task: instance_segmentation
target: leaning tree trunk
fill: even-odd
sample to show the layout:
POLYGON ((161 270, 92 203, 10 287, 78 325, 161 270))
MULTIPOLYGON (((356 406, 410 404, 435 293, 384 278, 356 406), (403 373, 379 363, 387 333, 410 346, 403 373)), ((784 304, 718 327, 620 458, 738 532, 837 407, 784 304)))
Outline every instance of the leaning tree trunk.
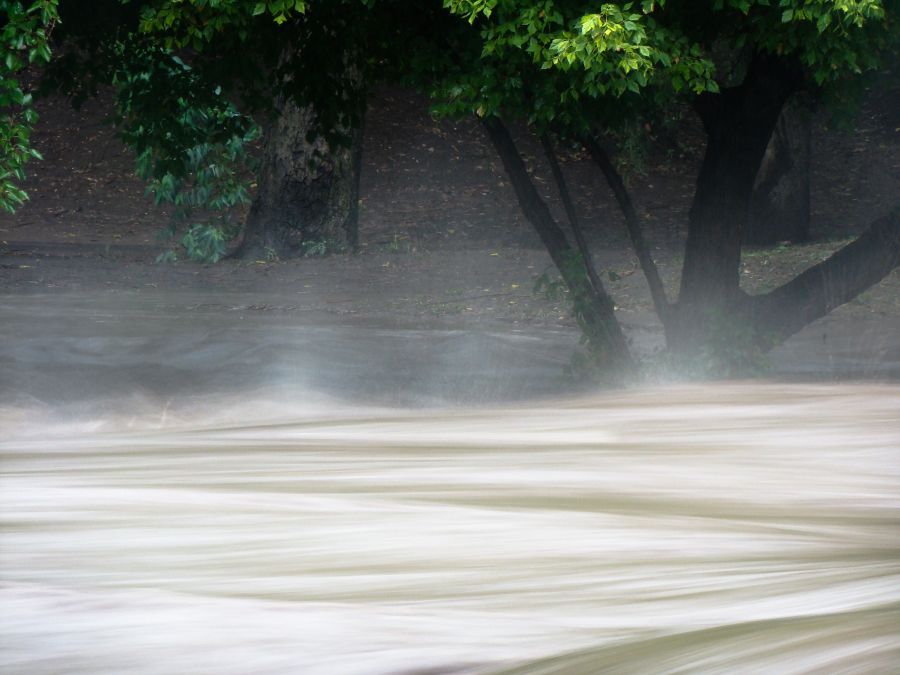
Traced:
POLYGON ((313 132, 316 112, 311 105, 299 106, 290 99, 282 99, 277 115, 265 130, 257 193, 249 211, 239 255, 250 258, 290 257, 314 246, 324 251, 355 249, 358 239, 358 203, 362 140, 362 124, 357 128, 344 127, 333 130, 337 136, 345 139, 346 143, 329 143, 320 134, 309 140, 307 135, 313 132))
POLYGON ((507 127, 497 117, 484 120, 484 127, 502 162, 516 194, 521 209, 540 237, 570 292, 576 317, 584 332, 591 353, 598 365, 612 382, 622 382, 634 373, 635 365, 614 312, 614 304, 596 275, 592 279, 581 253, 570 244, 566 236, 535 187, 507 127))
POLYGON ((744 297, 739 285, 740 252, 747 212, 756 176, 767 145, 784 104, 798 83, 790 71, 776 58, 757 57, 740 86, 701 96, 695 105, 707 135, 707 145, 690 214, 679 300, 672 318, 669 349, 677 353, 690 354, 707 347, 717 322, 735 310, 744 297))
POLYGON ((889 213, 875 221, 855 240, 838 251, 826 260, 808 269, 782 286, 766 294, 750 298, 745 305, 744 312, 753 328, 756 345, 762 351, 768 350, 813 321, 825 315, 838 306, 847 302, 880 281, 900 264, 900 204, 896 204, 889 213))
POLYGON ((810 206, 810 180, 811 114, 810 103, 807 96, 799 93, 790 98, 782 111, 768 145, 756 179, 750 203, 748 218, 744 239, 745 243, 760 245, 772 245, 780 241, 802 242, 809 240, 810 206))
POLYGON ((624 180, 599 142, 592 136, 582 137, 582 143, 603 173, 623 214, 632 246, 648 285, 655 310, 667 333, 671 308, 660 275, 643 234, 641 224, 624 180))

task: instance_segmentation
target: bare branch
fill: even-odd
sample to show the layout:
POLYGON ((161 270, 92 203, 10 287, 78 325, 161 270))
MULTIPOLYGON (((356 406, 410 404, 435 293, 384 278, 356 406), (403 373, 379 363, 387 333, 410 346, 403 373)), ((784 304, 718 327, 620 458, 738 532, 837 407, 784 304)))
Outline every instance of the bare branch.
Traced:
POLYGON ((624 215, 628 232, 636 255, 648 284, 655 309, 664 325, 668 322, 670 312, 670 306, 657 268, 644 238, 640 222, 629 194, 620 175, 612 163, 609 157, 597 140, 592 137, 585 137, 582 141, 592 158, 602 171, 624 215))

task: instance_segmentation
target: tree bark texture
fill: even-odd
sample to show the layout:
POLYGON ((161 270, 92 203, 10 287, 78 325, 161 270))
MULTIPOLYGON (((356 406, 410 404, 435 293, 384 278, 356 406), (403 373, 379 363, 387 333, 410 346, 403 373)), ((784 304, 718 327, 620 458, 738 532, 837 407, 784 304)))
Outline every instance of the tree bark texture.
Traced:
POLYGON ((680 302, 687 304, 710 303, 717 305, 738 295, 740 250, 748 206, 759 167, 784 103, 795 88, 794 78, 774 59, 759 57, 751 66, 744 81, 740 86, 700 96, 696 105, 707 136, 707 145, 690 214, 680 297, 680 302))
POLYGON ((801 92, 790 98, 783 109, 767 147, 753 189, 744 239, 745 243, 760 245, 772 245, 780 241, 802 242, 809 240, 810 206, 810 179, 811 117, 810 102, 801 92))
POLYGON ((690 215, 678 306, 671 323, 672 347, 677 352, 695 352, 709 334, 709 323, 739 304, 743 295, 739 286, 740 255, 746 218, 756 176, 768 143, 785 102, 799 85, 798 78, 775 57, 757 57, 751 65, 741 86, 699 96, 695 106, 707 134, 707 147, 700 171, 690 215))
POLYGON ((900 264, 900 204, 896 204, 890 212, 870 225, 858 238, 838 251, 826 260, 810 268, 782 286, 766 294, 749 298, 746 307, 759 347, 764 350, 771 348, 812 322, 852 299, 881 280, 900 264))
POLYGON ((591 352, 612 379, 621 380, 634 371, 634 364, 627 343, 615 316, 613 303, 601 283, 597 289, 593 287, 579 253, 571 246, 564 233, 535 187, 513 139, 505 125, 498 118, 489 118, 483 124, 489 138, 498 153, 512 184, 522 211, 537 232, 571 293, 577 318, 585 332, 591 352))
POLYGON ((257 191, 248 216, 240 254, 244 257, 289 257, 303 251, 305 246, 316 244, 330 251, 356 248, 358 240, 358 214, 359 180, 362 144, 362 128, 344 128, 334 130, 348 141, 344 144, 329 144, 323 137, 307 138, 317 114, 312 106, 299 106, 291 99, 282 99, 277 116, 265 130, 257 191))

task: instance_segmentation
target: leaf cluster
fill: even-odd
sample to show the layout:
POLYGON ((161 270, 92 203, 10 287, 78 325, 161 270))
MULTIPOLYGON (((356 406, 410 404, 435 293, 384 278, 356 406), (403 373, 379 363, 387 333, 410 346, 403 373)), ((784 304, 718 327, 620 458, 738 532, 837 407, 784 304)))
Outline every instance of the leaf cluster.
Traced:
POLYGON ((632 118, 653 103, 663 103, 679 92, 715 91, 714 67, 697 45, 655 19, 656 4, 606 3, 598 8, 595 3, 548 0, 538 2, 445 0, 446 9, 464 18, 480 32, 480 53, 468 55, 468 64, 436 87, 439 112, 453 114, 473 111, 481 116, 496 115, 523 118, 543 131, 549 128, 583 133, 601 119, 608 123, 632 118))
POLYGON ((237 0, 145 0, 139 30, 150 39, 175 52, 189 51, 193 67, 234 95, 247 110, 276 113, 277 102, 289 98, 300 107, 311 106, 317 111, 309 137, 322 136, 330 143, 343 143, 348 140, 343 130, 359 126, 365 108, 367 85, 379 64, 372 52, 386 15, 372 0, 270 0, 261 3, 237 0))
POLYGON ((750 57, 761 54, 774 55, 805 76, 805 87, 830 96, 863 73, 875 69, 897 45, 896 2, 886 0, 658 0, 608 2, 601 4, 571 0, 443 0, 445 7, 479 33, 479 53, 460 54, 460 64, 434 87, 440 113, 457 115, 471 112, 525 119, 542 131, 550 128, 580 132, 598 123, 606 127, 669 107, 675 100, 716 93, 723 87, 739 83, 750 57))
POLYGON ((24 167, 31 158, 41 159, 40 153, 31 145, 30 136, 38 117, 32 106, 34 97, 23 85, 22 74, 29 64, 49 62, 51 56, 50 35, 58 19, 57 0, 34 0, 29 3, 7 0, 0 0, 0 16, 5 17, 0 33, 2 56, 0 60, 0 208, 12 212, 27 199, 27 195, 20 185, 25 179, 24 167))
POLYGON ((251 118, 240 113, 225 96, 221 87, 206 81, 181 58, 152 43, 134 40, 117 43, 120 67, 113 76, 117 106, 117 123, 120 135, 137 153, 137 173, 148 182, 147 191, 158 205, 171 205, 172 218, 166 232, 173 236, 183 224, 188 228, 181 241, 190 258, 214 263, 225 254, 228 242, 238 234, 241 225, 235 218, 237 209, 249 202, 249 184, 254 164, 249 148, 259 136, 259 128, 251 118))

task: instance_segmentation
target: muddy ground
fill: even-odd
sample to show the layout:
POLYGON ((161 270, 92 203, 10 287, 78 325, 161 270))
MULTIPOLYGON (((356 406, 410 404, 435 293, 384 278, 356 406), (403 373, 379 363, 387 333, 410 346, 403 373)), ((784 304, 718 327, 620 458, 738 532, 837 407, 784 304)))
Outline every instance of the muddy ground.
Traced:
MULTIPOLYGON (((133 157, 108 124, 109 99, 90 100, 77 112, 63 98, 49 97, 40 102, 41 121, 33 140, 46 160, 30 164, 26 187, 32 199, 17 214, 0 216, 0 293, 11 296, 86 293, 148 295, 180 291, 200 292, 202 309, 308 316, 346 316, 412 325, 575 329, 564 302, 534 293, 535 279, 552 268, 537 238, 522 217, 509 184, 475 121, 433 120, 422 97, 397 89, 376 92, 367 121, 361 191, 360 254, 280 261, 224 261, 212 266, 186 261, 158 265, 154 259, 167 246, 156 238, 168 216, 154 208, 133 172, 133 157), (253 300, 236 302, 235 293, 253 300)), ((743 270, 745 288, 750 292, 768 289, 827 256, 895 202, 900 189, 900 129, 894 89, 872 90, 851 131, 831 128, 820 113, 814 128, 812 175, 813 243, 745 251, 743 270)), ((624 325, 642 352, 653 352, 662 344, 638 265, 628 246, 620 214, 599 172, 583 156, 568 155, 563 162, 594 250, 624 325)), ((701 137, 688 118, 680 147, 648 158, 646 173, 631 175, 629 183, 672 298, 677 287, 688 208, 702 148, 701 137)), ((896 271, 885 281, 805 331, 808 340, 837 336, 864 349, 876 337, 878 346, 869 349, 866 373, 878 372, 875 361, 900 362, 895 344, 900 333, 900 275, 896 271)), ((537 144, 519 129, 523 149, 555 211, 562 216, 537 144)))

